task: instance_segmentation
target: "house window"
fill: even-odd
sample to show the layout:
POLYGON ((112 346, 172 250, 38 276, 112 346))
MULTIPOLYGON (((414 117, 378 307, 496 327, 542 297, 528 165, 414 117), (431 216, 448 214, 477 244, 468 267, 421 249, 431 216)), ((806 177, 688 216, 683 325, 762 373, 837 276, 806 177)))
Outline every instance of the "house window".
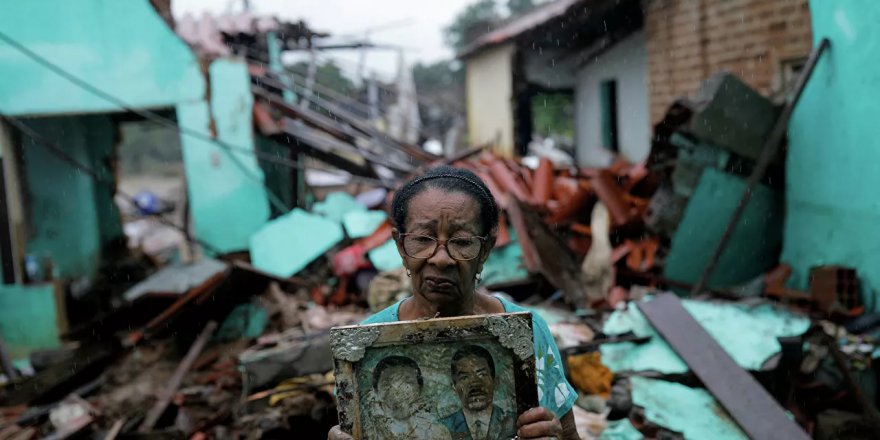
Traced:
POLYGON ((619 151, 619 142, 618 129, 619 125, 618 118, 618 107, 617 103, 618 91, 616 80, 605 80, 600 83, 600 88, 601 124, 603 146, 608 149, 615 152, 619 151))

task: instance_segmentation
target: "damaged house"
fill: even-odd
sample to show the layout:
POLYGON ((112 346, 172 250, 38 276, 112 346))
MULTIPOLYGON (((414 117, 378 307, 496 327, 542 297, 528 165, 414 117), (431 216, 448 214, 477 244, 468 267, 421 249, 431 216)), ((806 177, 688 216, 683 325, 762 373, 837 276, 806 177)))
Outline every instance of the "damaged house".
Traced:
POLYGON ((466 100, 470 141, 477 146, 488 142, 507 154, 525 155, 532 136, 533 117, 529 98, 540 92, 569 93, 573 98, 576 160, 580 165, 607 166, 616 154, 632 162, 644 161, 649 154, 653 129, 676 98, 692 94, 701 82, 717 71, 728 71, 762 94, 771 95, 787 90, 802 66, 811 47, 810 14, 806 0, 767 1, 761 0, 721 1, 654 0, 640 1, 569 0, 548 2, 489 31, 459 53, 466 66, 466 100))
POLYGON ((482 274, 481 288, 503 293, 546 319, 558 343, 567 375, 581 396, 573 410, 582 439, 702 438, 876 438, 880 317, 877 313, 876 206, 871 197, 877 151, 873 125, 876 68, 863 63, 880 52, 858 40, 876 38, 880 7, 872 1, 796 0, 557 0, 539 6, 482 36, 463 51, 470 144, 491 145, 440 158, 380 129, 361 101, 310 86, 309 78, 285 71, 283 51, 319 49, 326 32, 247 13, 172 20, 168 1, 129 2, 34 0, 6 8, 0 18, 0 239, 0 360, 5 376, 0 392, 0 439, 67 438, 77 435, 107 438, 322 438, 337 421, 328 328, 353 323, 411 293, 387 215, 387 203, 400 181, 434 164, 450 164, 472 170, 483 179, 500 206, 499 235, 482 274), (165 128, 179 151, 184 193, 173 216, 143 208, 138 217, 163 224, 180 236, 161 257, 126 243, 130 217, 113 198, 142 207, 121 185, 119 158, 129 125, 146 121, 165 128), (562 164, 528 149, 533 132, 532 98, 542 93, 567 94, 574 104, 575 161, 562 164))

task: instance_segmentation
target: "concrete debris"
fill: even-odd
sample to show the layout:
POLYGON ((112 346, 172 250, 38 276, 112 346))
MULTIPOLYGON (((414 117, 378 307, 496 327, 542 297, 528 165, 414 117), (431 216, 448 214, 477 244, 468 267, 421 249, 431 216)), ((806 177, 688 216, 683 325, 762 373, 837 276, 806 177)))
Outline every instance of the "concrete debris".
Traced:
MULTIPOLYGON (((31 366, 3 360, 6 382, 0 409, 0 439, 65 438, 72 436, 205 439, 322 438, 337 422, 328 329, 352 324, 411 295, 412 286, 394 240, 388 204, 401 180, 433 165, 446 164, 471 170, 483 179, 501 209, 498 236, 482 273, 480 291, 500 293, 524 305, 549 323, 568 376, 580 395, 573 411, 579 434, 585 439, 696 438, 739 439, 752 432, 746 421, 762 415, 742 404, 734 409, 715 385, 733 377, 758 376, 766 391, 765 406, 790 412, 795 423, 820 437, 839 429, 857 432, 877 426, 876 360, 880 357, 880 314, 866 313, 863 282, 854 268, 831 265, 812 268, 807 292, 789 286, 792 269, 778 258, 784 225, 784 192, 779 161, 772 162, 758 187, 742 179, 743 170, 754 169, 779 109, 731 75, 716 75, 705 84, 696 102, 681 99, 655 128, 652 153, 644 163, 630 163, 617 156, 604 168, 581 168, 564 152, 540 141, 531 147, 538 156, 517 159, 475 148, 445 159, 419 149, 412 123, 419 106, 400 94, 396 114, 404 120, 394 137, 378 131, 375 122, 314 92, 305 105, 282 97, 300 89, 262 66, 252 65, 254 124, 266 142, 292 151, 274 155, 307 165, 299 176, 285 171, 263 177, 285 182, 283 201, 254 231, 233 231, 248 247, 220 250, 188 243, 188 231, 142 217, 125 225, 129 248, 148 257, 136 278, 109 281, 112 306, 68 330, 53 319, 38 326, 52 336, 49 350, 69 341, 59 353, 37 353, 31 366), (684 329, 684 320, 658 320, 642 310, 687 294, 699 286, 680 306, 702 330, 702 341, 731 357, 729 368, 708 380, 684 341, 663 339, 684 329), (700 277, 745 188, 752 192, 710 277, 700 277)), ((267 32, 290 32, 281 44, 294 50, 294 37, 321 37, 301 23, 260 22, 247 14, 222 20, 183 18, 177 31, 197 49, 210 57, 254 49, 263 52, 267 32)), ((23 319, 18 315, 15 326, 0 327, 16 357, 23 319)), ((62 288, 45 287, 47 300, 62 288)))

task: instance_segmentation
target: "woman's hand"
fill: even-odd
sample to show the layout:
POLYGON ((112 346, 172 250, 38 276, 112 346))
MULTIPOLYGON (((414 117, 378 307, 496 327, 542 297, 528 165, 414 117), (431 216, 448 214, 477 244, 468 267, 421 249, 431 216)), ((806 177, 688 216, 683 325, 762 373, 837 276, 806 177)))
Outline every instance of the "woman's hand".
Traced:
POLYGON ((338 424, 329 431, 328 436, 328 440, 353 440, 353 437, 346 433, 342 431, 338 424))
POLYGON ((562 432, 562 426, 560 422, 551 411, 543 407, 537 407, 529 410, 521 414, 518 418, 516 423, 517 429, 517 435, 522 439, 540 439, 561 438, 562 432))

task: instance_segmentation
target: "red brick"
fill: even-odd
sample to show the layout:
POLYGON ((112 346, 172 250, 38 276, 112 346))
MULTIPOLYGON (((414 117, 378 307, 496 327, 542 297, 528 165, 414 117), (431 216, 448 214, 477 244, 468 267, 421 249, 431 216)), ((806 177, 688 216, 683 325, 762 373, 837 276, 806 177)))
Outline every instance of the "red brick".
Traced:
POLYGON ((648 65, 652 121, 658 121, 676 98, 683 95, 691 95, 703 80, 714 72, 725 69, 742 76, 743 80, 760 91, 770 93, 778 85, 781 66, 781 61, 804 57, 808 54, 812 44, 808 0, 645 0, 645 28, 647 39, 648 65))

